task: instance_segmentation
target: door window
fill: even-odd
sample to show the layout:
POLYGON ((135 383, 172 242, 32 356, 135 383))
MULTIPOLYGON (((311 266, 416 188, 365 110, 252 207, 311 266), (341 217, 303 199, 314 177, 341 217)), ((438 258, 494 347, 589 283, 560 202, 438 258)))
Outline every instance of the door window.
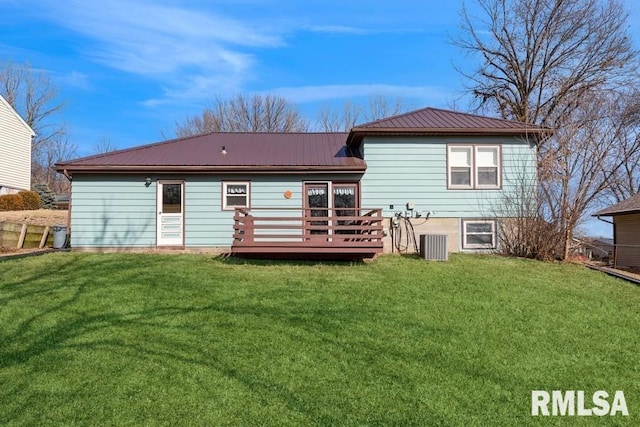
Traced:
MULTIPOLYGON (((333 184, 333 205, 336 217, 352 217, 357 215, 356 207, 358 202, 357 185, 356 183, 351 183, 347 184, 333 184)), ((354 225, 354 219, 348 219, 346 220, 337 220, 337 226, 345 226, 354 225)), ((336 230, 336 234, 354 234, 357 230, 336 230)))
MULTIPOLYGON (((329 216, 329 197, 328 184, 306 184, 307 202, 307 207, 310 208, 308 215, 312 217, 323 217, 325 218, 329 216)), ((315 226, 328 226, 328 220, 319 220, 317 221, 310 221, 310 225, 315 226)), ((316 229, 314 230, 310 230, 310 234, 328 234, 328 229, 316 229)))
POLYGON ((162 212, 166 214, 175 213, 182 213, 182 184, 175 183, 177 184, 162 184, 162 212))

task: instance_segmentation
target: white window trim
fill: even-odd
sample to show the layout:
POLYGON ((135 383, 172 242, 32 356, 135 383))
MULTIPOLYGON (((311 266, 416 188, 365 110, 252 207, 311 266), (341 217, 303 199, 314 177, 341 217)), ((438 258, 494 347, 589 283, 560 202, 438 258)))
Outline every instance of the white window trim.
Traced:
MULTIPOLYGON (((497 246, 497 225, 495 220, 473 219, 462 219, 462 249, 495 249, 497 246), (466 225, 470 223, 492 224, 491 225, 492 244, 467 243, 467 238, 468 234, 466 225)), ((468 233, 473 235, 478 234, 489 234, 487 233, 468 233)))
POLYGON ((228 211, 237 208, 250 208, 251 204, 251 181, 222 181, 222 210, 228 211), (236 206, 238 205, 231 206, 227 206, 227 187, 230 185, 245 185, 247 189, 246 198, 246 204, 243 206, 236 206))
POLYGON ((454 144, 447 144, 447 189, 451 189, 456 190, 461 189, 465 190, 474 189, 479 189, 483 190, 488 189, 501 189, 502 185, 502 147, 498 144, 454 144), (478 177, 479 169, 476 161, 477 155, 478 148, 487 148, 496 149, 497 153, 497 185, 482 185, 478 184, 478 177), (471 153, 471 168, 470 185, 456 185, 452 184, 452 179, 451 175, 453 166, 450 161, 452 148, 459 148, 470 149, 471 153))

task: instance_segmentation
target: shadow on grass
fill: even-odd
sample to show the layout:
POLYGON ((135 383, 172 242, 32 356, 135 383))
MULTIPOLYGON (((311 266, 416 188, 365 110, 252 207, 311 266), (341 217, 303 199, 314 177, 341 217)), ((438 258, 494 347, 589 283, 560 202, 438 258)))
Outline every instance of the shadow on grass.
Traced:
MULTIPOLYGON (((326 402, 316 401, 307 394, 296 391, 287 385, 287 372, 262 372, 251 360, 262 353, 284 358, 286 350, 275 348, 278 344, 267 341, 271 338, 294 347, 301 342, 304 349, 323 346, 328 358, 343 356, 364 363, 374 357, 381 350, 365 335, 355 340, 341 336, 352 326, 367 322, 376 315, 371 309, 363 308, 355 313, 349 304, 306 305, 298 293, 257 286, 248 296, 238 296, 227 289, 220 295, 214 292, 205 296, 216 301, 205 304, 180 299, 180 289, 176 290, 175 300, 184 303, 159 306, 171 301, 165 297, 159 299, 149 295, 149 307, 141 308, 121 298, 114 298, 112 302, 122 306, 94 305, 107 292, 120 292, 130 283, 147 288, 144 292, 154 292, 154 285, 139 281, 140 276, 151 270, 167 268, 167 258, 155 256, 119 257, 74 254, 52 258, 42 265, 44 271, 30 270, 0 286, 0 305, 14 310, 17 315, 0 334, 0 371, 21 366, 28 367, 32 378, 59 370, 61 360, 67 361, 72 350, 91 354, 106 351, 107 362, 123 357, 135 364, 158 359, 168 366, 184 365, 204 368, 240 384, 265 404, 280 402, 291 411, 330 424, 344 422, 323 406, 326 402), (121 274, 119 282, 105 285, 95 283, 98 278, 107 277, 115 272, 121 274), (222 333, 229 342, 216 341, 222 333), (235 349, 243 352, 239 355, 226 353, 235 349)), ((5 422, 17 419, 33 405, 27 395, 16 391, 21 383, 19 379, 0 392, 0 400, 11 403, 0 414, 0 420, 5 422)), ((244 265, 282 265, 282 261, 226 259, 226 263, 244 265)), ((413 356, 398 349, 385 356, 410 361, 413 356)), ((316 265, 313 261, 285 261, 284 265, 316 265)), ((160 286, 161 290, 173 281, 170 277, 160 286)), ((88 373, 82 374, 99 377, 98 372, 88 373)), ((344 361, 335 359, 336 365, 344 361)))
POLYGON ((325 265, 335 265, 339 266, 352 265, 362 265, 367 264, 360 259, 345 259, 341 260, 329 259, 278 259, 256 258, 245 258, 233 256, 218 256, 214 258, 221 262, 232 265, 244 265, 267 266, 302 266, 325 265))

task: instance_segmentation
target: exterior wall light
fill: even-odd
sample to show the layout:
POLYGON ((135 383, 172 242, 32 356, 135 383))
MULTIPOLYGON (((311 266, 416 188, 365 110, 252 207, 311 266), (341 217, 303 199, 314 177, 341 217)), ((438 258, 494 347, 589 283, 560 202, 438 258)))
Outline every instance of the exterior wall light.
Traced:
POLYGON ((145 186, 148 187, 151 185, 151 179, 150 177, 146 177, 145 182, 145 186))

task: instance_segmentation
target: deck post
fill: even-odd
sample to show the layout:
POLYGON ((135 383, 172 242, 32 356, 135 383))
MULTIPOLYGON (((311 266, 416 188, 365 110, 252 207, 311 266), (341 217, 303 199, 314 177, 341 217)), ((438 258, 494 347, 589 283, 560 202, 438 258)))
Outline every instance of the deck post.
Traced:
POLYGON ((252 243, 254 242, 254 222, 253 217, 250 213, 246 213, 246 215, 244 219, 245 231, 245 240, 252 243))

